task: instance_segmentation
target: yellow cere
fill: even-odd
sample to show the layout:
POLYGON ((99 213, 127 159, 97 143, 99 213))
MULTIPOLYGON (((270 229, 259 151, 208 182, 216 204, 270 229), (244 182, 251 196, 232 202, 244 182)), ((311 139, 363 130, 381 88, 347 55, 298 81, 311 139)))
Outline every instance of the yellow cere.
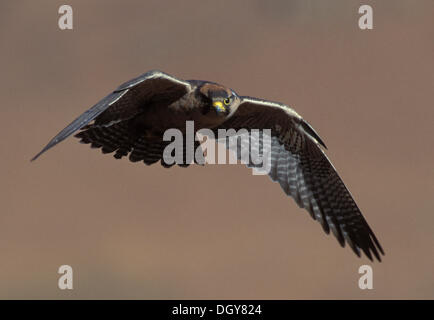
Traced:
POLYGON ((218 111, 222 112, 226 111, 226 110, 221 101, 216 101, 214 102, 213 103, 213 107, 215 107, 218 111))

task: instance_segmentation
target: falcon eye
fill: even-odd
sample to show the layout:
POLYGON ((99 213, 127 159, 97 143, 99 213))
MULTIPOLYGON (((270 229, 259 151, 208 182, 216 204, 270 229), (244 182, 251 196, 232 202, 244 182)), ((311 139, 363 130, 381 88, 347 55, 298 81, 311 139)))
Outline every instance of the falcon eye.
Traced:
POLYGON ((223 100, 223 101, 225 105, 229 105, 230 103, 230 98, 227 98, 223 100))

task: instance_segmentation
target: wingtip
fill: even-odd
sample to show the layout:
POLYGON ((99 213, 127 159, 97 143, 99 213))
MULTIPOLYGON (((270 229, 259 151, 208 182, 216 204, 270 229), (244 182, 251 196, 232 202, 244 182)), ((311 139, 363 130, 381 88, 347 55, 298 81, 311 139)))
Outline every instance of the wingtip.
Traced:
POLYGON ((30 162, 32 162, 36 160, 38 158, 51 147, 50 143, 45 147, 38 153, 32 158, 31 158, 30 162))
POLYGON ((34 156, 34 157, 30 159, 30 162, 32 162, 36 160, 38 157, 39 159, 39 157, 42 153, 42 151, 40 152, 34 156))

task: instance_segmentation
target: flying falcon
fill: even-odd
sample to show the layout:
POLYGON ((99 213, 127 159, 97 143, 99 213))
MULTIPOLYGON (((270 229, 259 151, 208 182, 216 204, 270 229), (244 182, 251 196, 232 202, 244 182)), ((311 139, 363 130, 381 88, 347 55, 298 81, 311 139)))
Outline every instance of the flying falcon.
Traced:
POLYGON ((114 157, 118 159, 128 155, 129 160, 133 162, 142 161, 148 165, 159 161, 164 167, 170 167, 163 160, 164 149, 169 142, 163 140, 163 134, 166 129, 175 128, 185 132, 186 121, 193 120, 196 131, 203 128, 208 128, 214 131, 220 129, 271 129, 271 167, 269 174, 272 180, 278 182, 286 194, 294 198, 299 207, 306 209, 313 219, 317 220, 327 234, 331 231, 343 248, 346 242, 360 258, 361 250, 372 261, 374 255, 379 262, 384 252, 376 237, 361 213, 353 198, 324 152, 325 144, 311 126, 291 108, 283 104, 245 96, 240 96, 230 89, 212 82, 195 80, 184 81, 155 69, 123 84, 91 108, 82 114, 52 139, 32 160, 76 132, 82 130, 75 136, 80 138, 82 143, 91 144, 91 148, 101 148, 103 153, 114 153, 114 157))

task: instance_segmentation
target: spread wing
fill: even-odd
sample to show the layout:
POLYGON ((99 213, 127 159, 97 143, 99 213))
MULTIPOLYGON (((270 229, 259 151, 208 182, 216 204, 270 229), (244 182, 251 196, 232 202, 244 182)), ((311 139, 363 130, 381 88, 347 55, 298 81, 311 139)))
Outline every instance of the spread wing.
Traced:
MULTIPOLYGON (((175 101, 191 90, 191 85, 186 81, 181 80, 160 71, 154 70, 146 73, 123 84, 92 107, 77 118, 59 133, 35 156, 31 160, 37 159, 40 155, 65 139, 94 120, 94 127, 109 127, 132 118, 141 113, 143 109, 150 100, 157 101, 162 100, 164 103, 169 104, 175 101)), ((113 131, 120 137, 116 140, 120 145, 122 138, 122 130, 119 132, 115 126, 109 131, 113 131)), ((124 127, 120 124, 117 126, 122 129, 124 127)))
MULTIPOLYGON (((384 251, 363 216, 350 193, 323 151, 321 146, 325 147, 324 143, 309 124, 290 108, 281 104, 248 97, 241 97, 242 101, 236 112, 219 128, 226 129, 271 129, 270 164, 268 174, 272 180, 278 182, 286 194, 294 198, 299 206, 306 209, 315 220, 319 221, 326 233, 332 231, 343 248, 346 242, 359 257, 361 249, 371 261, 373 253, 380 262, 381 260, 379 252, 384 255, 384 251)), ((239 142, 235 147, 238 157, 242 157, 242 149, 239 142)), ((258 141, 250 141, 251 148, 258 148, 258 141)), ((247 163, 249 167, 254 167, 254 163, 247 163)), ((251 140, 254 134, 249 134, 251 140)))

